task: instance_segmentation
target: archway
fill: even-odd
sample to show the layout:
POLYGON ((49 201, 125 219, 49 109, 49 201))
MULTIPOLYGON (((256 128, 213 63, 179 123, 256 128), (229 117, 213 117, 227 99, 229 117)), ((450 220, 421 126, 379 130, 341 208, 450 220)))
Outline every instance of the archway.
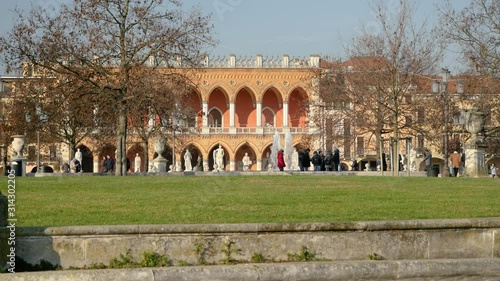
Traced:
POLYGON ((184 121, 188 127, 202 127, 203 117, 201 103, 201 98, 198 92, 192 89, 187 95, 183 96, 182 101, 184 108, 184 113, 186 117, 184 121))
POLYGON ((266 122, 272 121, 274 127, 282 127, 283 125, 282 106, 283 102, 282 97, 278 90, 275 88, 271 88, 266 90, 262 97, 262 107, 263 109, 261 113, 263 118, 262 119, 262 125, 266 127, 266 122))
POLYGON ((229 106, 229 100, 228 96, 225 91, 220 88, 215 88, 210 94, 208 101, 208 108, 209 114, 207 117, 209 118, 209 126, 214 127, 227 127, 229 123, 230 118, 228 104, 229 106), (215 123, 210 123, 210 117, 213 120, 219 120, 215 123), (217 109, 218 113, 214 112, 213 113, 213 109, 217 109), (212 117, 209 116, 212 114, 212 117))
POLYGON ((270 158, 271 152, 271 148, 272 144, 270 144, 261 151, 263 151, 261 157, 261 170, 263 171, 267 171, 268 169, 269 164, 271 164, 271 160, 270 158))
POLYGON ((243 171, 243 162, 242 160, 245 155, 245 153, 248 153, 249 159, 250 157, 251 164, 249 168, 250 171, 256 171, 257 167, 256 163, 257 161, 257 156, 254 150, 248 144, 244 144, 237 150, 235 156, 236 170, 239 171, 243 171))
POLYGON ((290 127, 307 127, 307 117, 309 109, 309 100, 304 90, 299 88, 293 91, 290 95, 289 100, 289 119, 290 127))
POLYGON ((255 96, 246 87, 238 92, 235 101, 235 125, 238 127, 255 127, 256 125, 255 96))

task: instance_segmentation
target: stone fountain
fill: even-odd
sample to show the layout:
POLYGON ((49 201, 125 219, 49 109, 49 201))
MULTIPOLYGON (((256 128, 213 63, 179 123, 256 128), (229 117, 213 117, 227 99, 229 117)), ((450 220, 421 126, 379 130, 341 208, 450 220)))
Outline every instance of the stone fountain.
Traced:
POLYGON ((280 136, 278 132, 276 131, 273 137, 273 143, 271 147, 271 152, 269 161, 271 165, 270 169, 268 166, 268 168, 269 171, 273 171, 277 169, 277 152, 281 149, 280 136))

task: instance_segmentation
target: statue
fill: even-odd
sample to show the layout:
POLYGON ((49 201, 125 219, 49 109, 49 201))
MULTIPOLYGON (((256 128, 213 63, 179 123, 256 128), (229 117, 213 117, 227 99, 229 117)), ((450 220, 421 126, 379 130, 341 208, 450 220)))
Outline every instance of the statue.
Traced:
POLYGON ((141 159, 138 153, 137 152, 134 160, 135 172, 138 173, 140 172, 141 166, 141 159))
POLYGON ((248 153, 245 153, 245 155, 242 159, 243 165, 243 171, 248 171, 251 164, 251 161, 249 155, 248 157, 248 153))
POLYGON ((80 148, 78 148, 76 154, 75 152, 75 157, 73 158, 77 159, 81 164, 82 162, 82 151, 81 153, 80 148))
POLYGON ((290 169, 293 170, 298 170, 299 166, 298 162, 299 160, 298 156, 298 152, 296 148, 295 147, 292 153, 292 161, 290 169))
POLYGON ((416 150, 412 148, 411 150, 410 148, 410 171, 414 172, 415 171, 417 170, 416 165, 416 150))
POLYGON ((192 171, 192 165, 191 160, 192 162, 192 156, 189 150, 187 149, 184 155, 185 167, 185 171, 192 171))
POLYGON ((223 171, 224 169, 224 150, 221 146, 221 144, 220 143, 218 148, 214 150, 213 155, 214 160, 215 164, 214 165, 214 169, 217 169, 217 171, 223 171))
POLYGON ((270 158, 270 153, 268 152, 266 152, 266 156, 262 159, 262 170, 265 171, 267 170, 269 165, 270 165, 270 161, 269 156, 270 158))

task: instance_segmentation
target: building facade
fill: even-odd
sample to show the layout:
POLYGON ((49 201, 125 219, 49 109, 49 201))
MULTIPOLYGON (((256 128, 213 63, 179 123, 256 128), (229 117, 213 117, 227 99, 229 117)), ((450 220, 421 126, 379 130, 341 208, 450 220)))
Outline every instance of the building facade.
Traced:
MULTIPOLYGON (((175 130, 167 130, 167 149, 163 154, 172 170, 183 171, 188 160, 199 171, 212 171, 214 167, 214 151, 220 147, 224 152, 224 171, 243 171, 243 156, 249 155, 251 163, 249 171, 262 171, 267 169, 273 138, 277 133, 280 137, 281 147, 285 146, 285 134, 290 133, 292 137, 292 143, 297 151, 307 148, 324 151, 332 150, 334 145, 340 149, 341 162, 344 170, 361 170, 376 171, 380 163, 379 143, 367 136, 351 134, 355 129, 350 126, 348 120, 338 118, 331 124, 322 121, 317 81, 322 69, 320 57, 314 54, 306 58, 291 58, 287 56, 269 58, 258 55, 254 57, 238 57, 231 55, 226 58, 207 58, 202 68, 187 73, 195 85, 181 103, 189 108, 190 116, 171 114, 175 130), (321 127, 335 127, 334 131, 343 136, 343 142, 333 143, 326 140, 332 131, 321 127), (188 150, 190 157, 185 157, 188 150)), ((92 138, 85 138, 77 146, 83 154, 82 162, 83 172, 101 172, 102 160, 107 154, 115 158, 116 144, 111 140, 104 145, 92 138)), ((127 157, 131 164, 130 171, 144 172, 153 168, 153 159, 158 156, 154 149, 155 138, 150 139, 147 148, 130 129, 127 140, 127 157), (137 156, 141 158, 139 170, 135 166, 137 156), (147 152, 149 160, 144 159, 147 152)), ((69 146, 62 144, 51 144, 40 151, 42 165, 50 165, 57 171, 74 157, 69 146)), ((2 77, 2 98, 15 95, 15 83, 20 77, 2 77)), ((34 155, 37 151, 34 140, 27 140, 28 172, 35 166, 34 155)), ((409 141, 408 146, 419 149, 427 145, 422 135, 409 141)), ((434 152, 433 163, 443 169, 444 156, 434 152)), ((418 155, 414 170, 422 171, 424 167, 422 155, 418 155)), ((403 140, 400 151, 404 154, 407 144, 403 140)))

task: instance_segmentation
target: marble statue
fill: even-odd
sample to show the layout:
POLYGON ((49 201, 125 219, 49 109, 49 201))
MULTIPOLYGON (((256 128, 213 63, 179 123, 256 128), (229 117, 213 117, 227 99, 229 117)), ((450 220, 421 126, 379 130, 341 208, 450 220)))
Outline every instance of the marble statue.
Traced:
POLYGON ((78 148, 76 154, 75 152, 75 156, 74 158, 80 162, 81 165, 82 161, 82 151, 81 153, 80 148, 78 148))
POLYGON ((191 171, 193 170, 192 165, 192 156, 189 150, 186 150, 185 154, 184 155, 185 167, 185 171, 191 171))
POLYGON ((243 171, 248 171, 251 164, 250 157, 249 158, 248 153, 245 153, 244 157, 242 158, 243 166, 243 171))
POLYGON ((137 152, 134 160, 134 162, 135 172, 138 173, 142 171, 140 171, 141 167, 141 158, 137 152))
POLYGON ((294 148, 292 155, 292 162, 291 169, 294 170, 298 170, 299 166, 298 161, 299 161, 298 156, 298 152, 296 148, 294 148))
POLYGON ((414 172, 415 171, 417 170, 416 165, 416 150, 412 148, 411 150, 410 148, 410 158, 409 163, 410 171, 414 172))
POLYGON ((214 150, 213 155, 214 161, 215 161, 214 169, 217 169, 217 171, 223 171, 224 169, 224 150, 220 144, 218 148, 214 150), (218 166, 215 167, 215 164, 216 165, 218 166))

